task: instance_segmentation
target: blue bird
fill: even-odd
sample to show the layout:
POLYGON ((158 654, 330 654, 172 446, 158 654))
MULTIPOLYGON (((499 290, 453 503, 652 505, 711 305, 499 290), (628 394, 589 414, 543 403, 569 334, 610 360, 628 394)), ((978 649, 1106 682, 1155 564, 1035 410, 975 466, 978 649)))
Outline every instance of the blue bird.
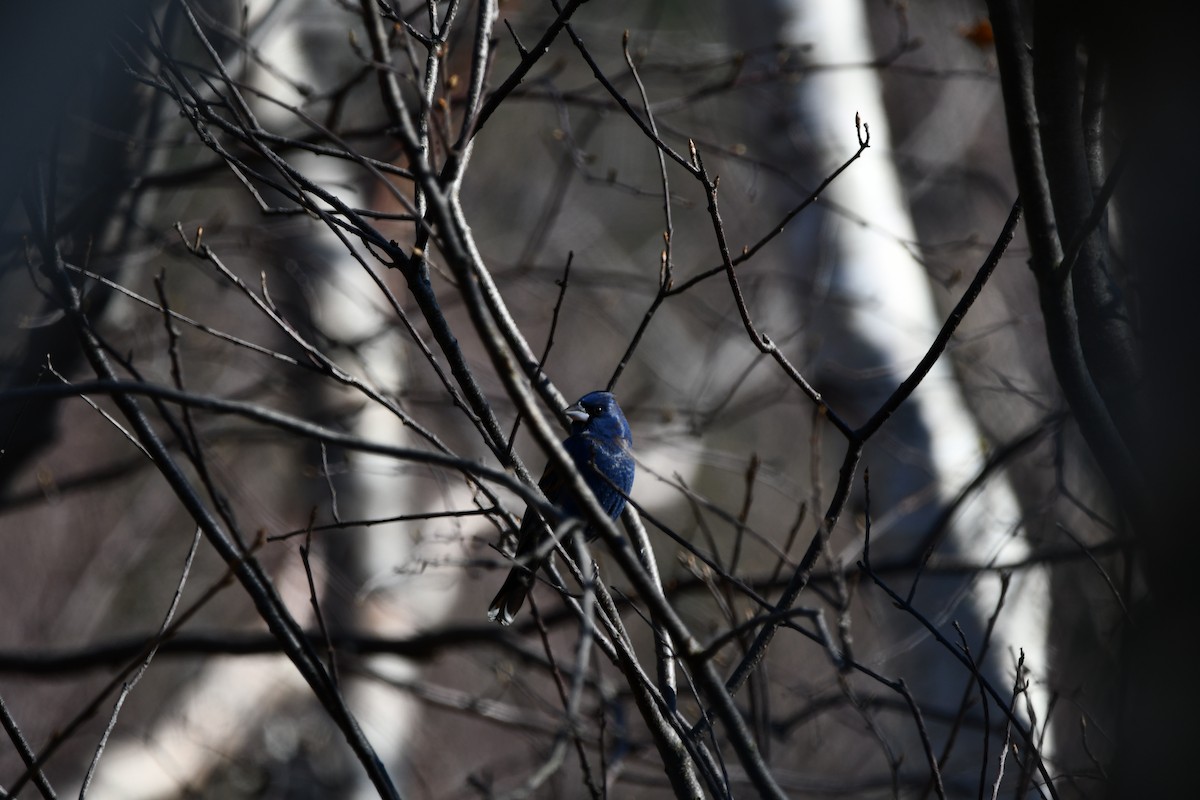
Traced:
MULTIPOLYGON (((562 443, 587 484, 611 520, 621 515, 634 480, 635 466, 631 451, 632 439, 630 427, 612 393, 597 390, 586 395, 564 411, 571 421, 570 434, 562 443)), ((488 618, 503 625, 511 624, 523 604, 546 557, 538 559, 535 554, 550 534, 546 525, 534 507, 527 507, 520 528, 514 566, 489 607, 488 618)), ((547 466, 538 484, 548 500, 559 508, 564 517, 584 517, 577 501, 559 469, 551 462, 547 466)), ((590 528, 586 533, 589 539, 596 535, 590 528)))

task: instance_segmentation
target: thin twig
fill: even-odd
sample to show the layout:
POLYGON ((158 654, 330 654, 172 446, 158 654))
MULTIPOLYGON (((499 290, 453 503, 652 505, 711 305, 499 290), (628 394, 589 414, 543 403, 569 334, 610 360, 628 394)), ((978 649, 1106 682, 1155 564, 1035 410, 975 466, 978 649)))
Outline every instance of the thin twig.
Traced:
MULTIPOLYGON (((55 800, 56 794, 44 773, 37 758, 34 754, 2 696, 0 696, 0 722, 25 766, 28 774, 32 775, 35 786, 46 800, 55 800)), ((12 795, 6 793, 5 797, 16 797, 16 793, 23 781, 19 781, 11 787, 12 795)))
POLYGON ((126 699, 147 671, 158 649, 158 644, 167 631, 180 601, 195 556, 202 538, 202 530, 197 526, 192 542, 186 555, 180 577, 168 609, 155 637, 153 645, 130 680, 123 685, 92 759, 87 768, 81 787, 79 796, 81 800, 85 797, 90 786, 100 759, 110 736, 115 727, 119 713, 126 699))

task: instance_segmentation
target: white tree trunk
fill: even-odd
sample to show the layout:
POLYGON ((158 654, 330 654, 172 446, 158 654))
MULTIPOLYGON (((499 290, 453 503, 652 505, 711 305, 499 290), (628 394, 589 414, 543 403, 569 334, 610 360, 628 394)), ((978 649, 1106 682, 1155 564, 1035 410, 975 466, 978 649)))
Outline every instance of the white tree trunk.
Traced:
MULTIPOLYGON (((177 796, 182 786, 202 786, 233 752, 247 752, 269 734, 246 722, 287 716, 298 700, 312 702, 310 691, 289 660, 277 658, 211 660, 178 694, 157 725, 141 738, 115 740, 101 761, 89 795, 97 800, 147 800, 177 796)), ((417 552, 418 543, 401 525, 391 524, 331 531, 315 535, 311 560, 325 622, 336 630, 383 636, 404 636, 439 623, 452 606, 452 587, 445 579, 400 572, 421 557, 436 560, 436 551, 417 552)), ((294 257, 311 293, 302 299, 313 307, 312 325, 334 344, 324 354, 367 387, 387 397, 398 397, 406 387, 405 334, 373 279, 333 233, 321 223, 305 220, 285 228, 292 241, 273 241, 259 252, 274 258, 294 257)), ((361 18, 325 0, 266 0, 248 5, 246 30, 262 61, 229 60, 247 70, 241 77, 271 97, 302 108, 307 100, 295 87, 330 88, 359 66, 347 37, 361 26, 361 18)), ((429 510, 445 501, 444 496, 417 498, 413 480, 394 460, 363 453, 330 453, 331 462, 346 474, 333 476, 340 519, 374 519, 429 510)), ((360 677, 358 669, 343 672, 341 689, 351 710, 398 784, 403 782, 404 754, 420 708, 410 697, 374 677, 360 677)), ((322 380, 309 402, 328 408, 357 406, 355 413, 340 412, 349 433, 366 439, 412 445, 398 416, 356 391, 322 380)), ((290 162, 302 173, 355 209, 372 204, 360 185, 362 171, 346 160, 301 154, 290 162)), ((294 616, 309 629, 316 629, 306 576, 298 553, 275 578, 294 616)), ((250 220, 259 214, 244 192, 209 195, 211 206, 188 208, 188 217, 201 219, 236 208, 250 220)), ((377 655, 356 665, 385 679, 412 681, 417 668, 398 658, 377 655)), ((168 229, 180 212, 151 194, 141 212, 151 225, 168 229)), ((273 131, 294 126, 295 118, 278 104, 255 105, 262 126, 273 131)), ((347 763, 354 784, 347 797, 379 796, 358 764, 347 763)), ((327 518, 334 499, 326 493, 306 499, 327 518)), ((270 758, 288 758, 287 743, 301 735, 293 733, 270 758)), ((241 20, 229 19, 227 25, 236 30, 241 20)))
MULTIPOLYGON (((744 32, 743 48, 777 44, 790 49, 798 80, 783 83, 770 95, 776 116, 757 123, 771 128, 756 134, 774 160, 814 185, 854 152, 856 113, 870 128, 870 149, 824 193, 829 210, 808 209, 789 233, 790 260, 802 274, 799 308, 808 332, 812 374, 837 411, 856 425, 865 421, 917 364, 942 324, 924 268, 913 255, 917 239, 895 165, 878 70, 865 66, 875 58, 862 3, 818 0, 732 5, 729 12, 744 32)), ((934 366, 919 388, 868 447, 863 460, 871 479, 872 556, 875 561, 916 553, 951 500, 979 473, 986 459, 980 431, 964 401, 947 354, 934 366)), ((1046 709, 1048 578, 1042 569, 1014 573, 984 664, 986 673, 1003 695, 1012 689, 1018 652, 1034 678, 1029 691, 1041 723, 1046 709)), ((1004 475, 991 477, 955 515, 934 558, 965 559, 983 566, 1021 561, 1031 551, 1022 536, 1022 511, 1004 475)), ((872 656, 884 673, 906 678, 922 702, 947 710, 956 709, 971 678, 951 656, 920 645, 929 635, 905 620, 887 602, 878 608, 880 626, 911 631, 872 656)), ((974 655, 980 653, 986 621, 997 611, 1001 582, 996 572, 982 572, 971 580, 924 577, 914 603, 955 643, 952 621, 962 624, 974 655)), ((850 563, 861 554, 861 540, 840 558, 850 563)), ((978 764, 960 755, 954 765, 978 769, 978 764)), ((893 584, 904 594, 911 579, 901 576, 893 584)))

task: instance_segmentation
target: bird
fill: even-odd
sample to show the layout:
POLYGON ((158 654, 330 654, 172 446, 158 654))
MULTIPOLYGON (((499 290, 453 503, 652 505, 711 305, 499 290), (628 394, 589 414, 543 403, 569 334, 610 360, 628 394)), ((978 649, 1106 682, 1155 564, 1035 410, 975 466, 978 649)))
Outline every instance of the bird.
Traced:
MULTIPOLYGON (((628 423, 612 392, 592 391, 564 411, 570 422, 570 433, 561 443, 608 517, 614 520, 621 514, 634 481, 635 467, 632 451, 632 434, 628 423)), ((528 506, 522 519, 513 569, 489 606, 488 618, 505 626, 511 624, 521 608, 548 553, 540 558, 535 555, 550 535, 546 524, 534 507, 528 506)), ((538 485, 549 501, 557 507, 564 518, 584 516, 566 478, 552 460, 546 467, 538 485)), ((597 534, 589 525, 584 535, 590 540, 597 534)))

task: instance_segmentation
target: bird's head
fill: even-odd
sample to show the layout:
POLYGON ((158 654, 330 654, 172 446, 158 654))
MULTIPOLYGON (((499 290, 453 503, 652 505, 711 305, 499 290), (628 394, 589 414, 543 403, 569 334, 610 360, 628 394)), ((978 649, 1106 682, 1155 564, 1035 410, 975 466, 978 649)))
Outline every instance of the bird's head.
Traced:
POLYGON ((586 434, 609 439, 622 439, 627 445, 632 446, 632 435, 628 422, 612 393, 604 391, 595 391, 585 395, 576 403, 564 411, 571 421, 571 434, 586 434))

